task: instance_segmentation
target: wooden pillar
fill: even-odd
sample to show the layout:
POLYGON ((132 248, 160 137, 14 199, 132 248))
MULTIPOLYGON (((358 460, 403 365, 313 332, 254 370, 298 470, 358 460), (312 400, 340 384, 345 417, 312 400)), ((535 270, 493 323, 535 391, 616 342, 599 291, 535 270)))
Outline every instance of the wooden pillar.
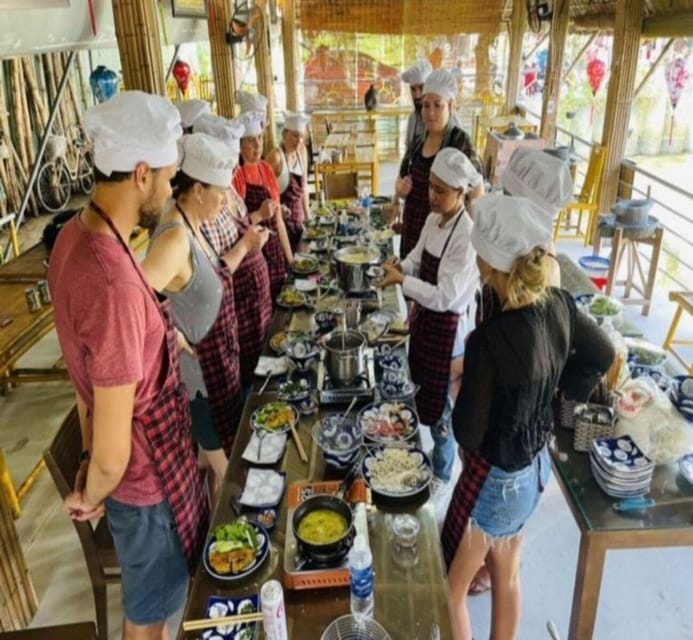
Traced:
POLYGON ((625 151, 629 126, 630 115, 634 92, 637 63, 644 15, 644 8, 641 0, 618 0, 615 17, 612 61, 608 89, 602 138, 602 145, 606 147, 606 155, 603 180, 599 205, 599 212, 609 211, 616 198, 621 164, 625 151))
POLYGON ((526 4, 525 0, 513 0, 512 11, 510 25, 510 42, 508 68, 508 73, 506 87, 506 96, 505 109, 506 113, 510 113, 516 105, 519 92, 522 67, 522 59, 524 35, 526 30, 526 4))
POLYGON ((216 97, 217 111, 218 115, 228 118, 233 118, 236 114, 235 102, 236 86, 233 57, 233 48, 227 44, 225 38, 229 23, 233 14, 232 0, 207 0, 208 30, 212 66, 216 97))
POLYGON ((296 35, 297 31, 295 5, 296 0, 285 0, 283 5, 282 28, 282 35, 286 93, 286 103, 287 109, 295 112, 299 110, 297 72, 298 66, 298 61, 297 40, 296 35))
POLYGON ((155 0, 112 0, 115 27, 125 87, 129 90, 139 90, 154 94, 166 95, 163 63, 161 49, 157 6, 155 0))
POLYGON ((475 95, 488 95, 491 91, 491 68, 489 52, 489 48, 494 36, 487 33, 480 33, 478 37, 477 44, 475 48, 475 62, 476 66, 475 91, 475 95))
POLYGON ((547 69, 543 97, 540 135, 549 145, 553 145, 554 141, 562 75, 562 69, 569 24, 569 0, 555 0, 553 4, 553 16, 551 22, 547 69))
POLYGON ((256 42, 255 62, 258 92, 265 96, 268 100, 267 115, 268 119, 264 135, 264 149, 265 155, 276 146, 276 120, 274 106, 273 76, 272 71, 270 47, 270 32, 267 17, 267 0, 259 0, 256 6, 262 11, 262 16, 256 23, 255 27, 257 31, 256 42))

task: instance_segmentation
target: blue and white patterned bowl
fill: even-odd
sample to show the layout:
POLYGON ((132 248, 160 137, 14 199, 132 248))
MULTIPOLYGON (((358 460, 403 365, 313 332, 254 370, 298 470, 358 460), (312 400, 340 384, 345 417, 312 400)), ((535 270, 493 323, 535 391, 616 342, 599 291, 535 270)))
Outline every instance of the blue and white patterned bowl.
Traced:
POLYGON ((325 416, 313 426, 312 437, 320 448, 327 464, 337 469, 345 469, 351 466, 358 456, 360 448, 363 442, 363 436, 360 425, 349 419, 343 419, 342 413, 325 416))

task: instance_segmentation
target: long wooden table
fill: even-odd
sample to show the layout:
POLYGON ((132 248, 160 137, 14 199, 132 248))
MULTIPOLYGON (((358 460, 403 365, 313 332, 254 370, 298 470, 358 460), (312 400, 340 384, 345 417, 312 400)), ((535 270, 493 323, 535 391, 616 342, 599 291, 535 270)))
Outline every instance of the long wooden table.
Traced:
MULTIPOLYGON (((403 569, 394 562, 390 530, 392 514, 373 505, 368 505, 368 528, 375 569, 375 619, 396 639, 429 640, 433 626, 437 625, 441 638, 451 638, 447 588, 433 503, 427 502, 397 509, 415 513, 421 526, 418 542, 418 563, 413 568, 403 569)), ((272 578, 281 580, 283 573, 287 520, 287 499, 285 494, 280 505, 280 517, 271 537, 271 555, 257 573, 239 582, 230 584, 214 581, 200 565, 193 576, 183 619, 187 620, 204 618, 208 599, 212 595, 237 596, 258 593, 263 583, 272 578)), ((293 591, 284 589, 289 637, 299 639, 317 639, 331 620, 350 612, 350 595, 348 587, 293 591)), ((252 393, 246 404, 217 507, 212 518, 212 526, 233 520, 236 516, 231 505, 241 492, 250 465, 240 457, 251 436, 249 418, 253 410, 265 402, 276 399, 276 381, 272 380, 264 394, 252 393)), ((285 453, 277 469, 286 472, 286 485, 299 480, 315 481, 340 477, 326 467, 321 452, 312 439, 310 431, 313 424, 322 415, 345 410, 342 404, 319 408, 319 414, 299 419, 298 432, 309 459, 307 464, 300 461, 295 444, 290 439, 285 453)), ((277 311, 269 332, 270 336, 291 324, 291 328, 306 328, 310 326, 312 314, 304 311, 293 313, 277 311)), ((383 308, 394 309, 397 305, 394 289, 385 291, 383 308)), ((195 636, 180 631, 179 638, 195 636)), ((264 381, 258 378, 255 390, 264 381)))

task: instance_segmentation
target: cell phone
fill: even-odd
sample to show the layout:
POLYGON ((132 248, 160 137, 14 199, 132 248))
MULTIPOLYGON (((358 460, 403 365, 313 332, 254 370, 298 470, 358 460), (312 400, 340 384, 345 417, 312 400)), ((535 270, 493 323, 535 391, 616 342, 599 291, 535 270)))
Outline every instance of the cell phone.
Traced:
POLYGON ((9 316, 0 316, 0 328, 3 328, 7 326, 13 322, 14 318, 15 317, 9 316))

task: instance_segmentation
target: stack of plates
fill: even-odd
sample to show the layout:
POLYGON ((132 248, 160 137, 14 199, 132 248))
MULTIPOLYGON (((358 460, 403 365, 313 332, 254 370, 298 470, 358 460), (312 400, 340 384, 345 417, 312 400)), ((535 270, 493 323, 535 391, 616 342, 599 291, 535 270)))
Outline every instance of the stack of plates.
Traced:
POLYGON ((597 483, 604 492, 613 497, 620 498, 638 497, 648 493, 654 468, 654 464, 637 446, 630 436, 625 435, 618 438, 595 439, 590 450, 590 463, 593 475, 597 483))

